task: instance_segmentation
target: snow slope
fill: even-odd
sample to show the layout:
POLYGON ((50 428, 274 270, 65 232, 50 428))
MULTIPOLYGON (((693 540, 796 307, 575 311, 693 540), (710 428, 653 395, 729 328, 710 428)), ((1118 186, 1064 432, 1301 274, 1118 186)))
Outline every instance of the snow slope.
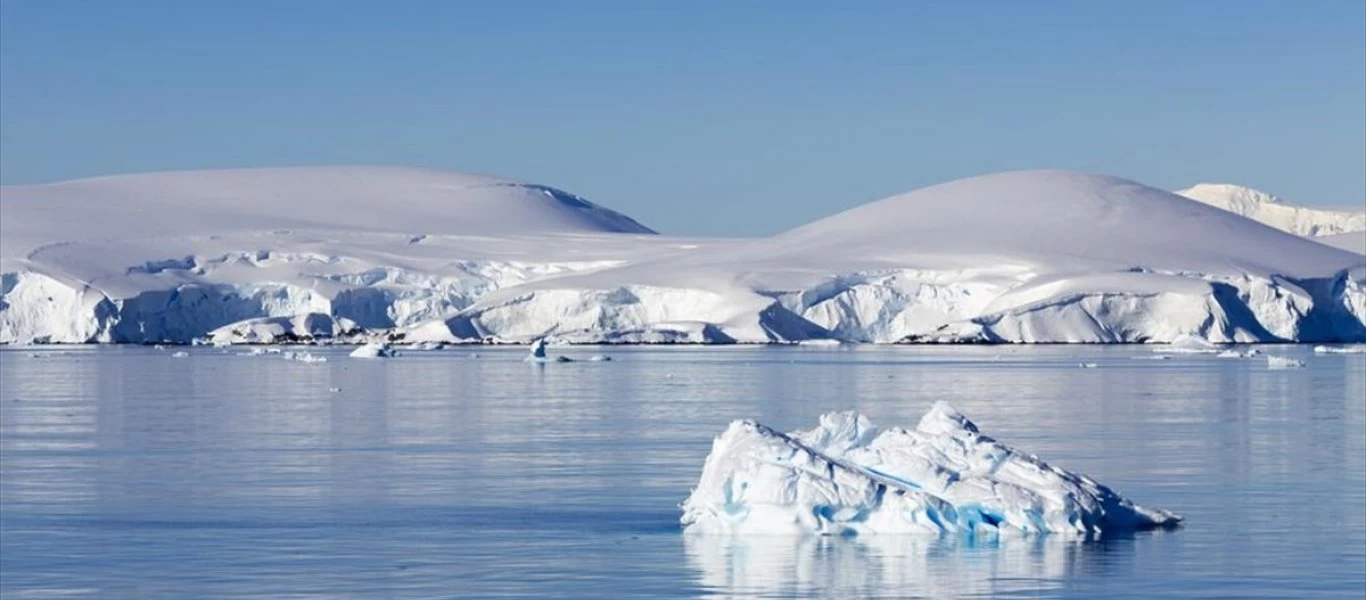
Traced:
POLYGON ((1353 232, 1329 235, 1318 236, 1313 239, 1318 242, 1340 249, 1366 255, 1366 230, 1353 232))
POLYGON ((967 178, 871 203, 773 237, 531 283, 490 293, 446 322, 454 337, 555 337, 569 341, 791 341, 823 336, 864 342, 941 341, 1113 343, 1117 342, 1168 342, 1190 334, 1216 342, 1356 340, 1366 337, 1366 277, 1362 258, 1170 193, 1118 178, 1062 171, 1026 171, 967 178))
POLYGON ((1268 193, 1237 185, 1203 183, 1175 192, 1180 195, 1247 217, 1284 231, 1305 236, 1322 236, 1353 232, 1366 231, 1366 211, 1335 211, 1307 208, 1288 204, 1280 198, 1268 193))
POLYGON ((620 262, 622 256, 645 256, 677 246, 625 216, 554 188, 431 170, 385 167, 311 167, 163 173, 106 177, 45 185, 3 187, 0 199, 0 342, 105 342, 186 341, 238 321, 319 313, 348 319, 365 328, 386 328, 434 318, 465 306, 490 289, 575 270, 603 268, 620 262))
POLYGON ((248 341, 361 328, 427 342, 497 341, 753 343, 830 339, 869 342, 1167 342, 1191 335, 1215 342, 1366 341, 1366 257, 1289 234, 1173 194, 1117 178, 1063 171, 1024 171, 964 179, 881 200, 769 238, 745 240, 690 239, 654 235, 631 219, 552 188, 428 170, 381 167, 330 167, 134 175, 0 189, 0 342, 182 342, 214 332, 215 339, 248 341))
POLYGON ((912 430, 896 428, 877 431, 864 416, 851 412, 824 414, 815 430, 784 434, 752 421, 735 421, 714 442, 697 486, 683 504, 682 524, 691 532, 706 534, 810 534, 835 535, 921 532, 983 534, 1010 532, 1086 535, 1178 525, 1182 518, 1167 511, 1139 506, 1083 475, 1062 470, 981 434, 975 424, 943 402, 938 402, 912 430))

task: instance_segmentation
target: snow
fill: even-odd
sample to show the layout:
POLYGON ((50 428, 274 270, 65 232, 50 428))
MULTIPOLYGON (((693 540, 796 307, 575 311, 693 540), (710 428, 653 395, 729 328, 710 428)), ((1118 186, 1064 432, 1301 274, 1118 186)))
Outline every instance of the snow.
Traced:
POLYGON ((1319 236, 1314 238, 1315 241, 1340 249, 1361 254, 1366 255, 1366 231, 1353 232, 1330 235, 1319 236))
POLYGON ((1267 359, 1267 365, 1269 369, 1285 369, 1300 368, 1306 365, 1304 361, 1294 358, 1270 355, 1266 357, 1267 359))
POLYGON ((784 434, 753 421, 734 421, 714 442, 697 485, 683 504, 682 524, 690 533, 735 535, 778 534, 859 535, 920 532, 942 534, 1050 533, 1084 535, 1178 525, 1182 518, 1170 512, 1139 506, 1084 475, 1068 472, 981 434, 976 425, 942 401, 925 414, 914 429, 875 429, 866 417, 853 412, 825 414, 815 429, 784 434))
POLYGON ((386 358, 395 356, 393 349, 387 344, 372 342, 358 347, 348 355, 352 358, 370 359, 377 358, 386 358))
POLYGON ((1292 342, 1336 343, 1366 341, 1366 257, 1272 229, 1220 209, 1124 179, 1064 171, 1022 171, 962 179, 874 202, 768 238, 745 240, 657 236, 629 218, 553 188, 480 176, 393 167, 316 167, 127 175, 35 186, 4 187, 0 197, 0 343, 183 342, 204 338, 216 344, 389 339, 399 343, 705 343, 972 342, 1165 343, 1192 337, 1215 343, 1292 342))
POLYGON ((1268 193, 1238 185, 1202 183, 1176 192, 1181 195, 1252 219, 1284 231, 1303 236, 1322 236, 1366 231, 1366 211, 1330 211, 1290 205, 1280 198, 1268 193))

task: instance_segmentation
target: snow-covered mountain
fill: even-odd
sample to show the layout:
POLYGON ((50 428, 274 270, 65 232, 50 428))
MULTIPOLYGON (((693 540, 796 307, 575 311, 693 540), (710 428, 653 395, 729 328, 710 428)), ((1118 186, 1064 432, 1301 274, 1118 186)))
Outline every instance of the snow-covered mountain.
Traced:
POLYGON ((1315 209, 1287 204, 1283 199, 1268 193, 1238 185, 1202 183, 1176 192, 1181 195, 1255 220, 1284 231, 1304 236, 1322 236, 1361 231, 1366 231, 1366 211, 1338 211, 1315 209))
POLYGON ((419 341, 527 341, 542 337, 569 342, 774 342, 832 338, 855 341, 1165 342, 1191 334, 1215 341, 1366 341, 1366 257, 1305 239, 1173 194, 1117 178, 1062 171, 1013 172, 959 180, 871 203, 768 239, 730 240, 661 237, 626 217, 554 188, 428 170, 342 167, 194 172, 123 176, 0 190, 0 342, 181 342, 213 333, 216 338, 294 339, 362 328, 419 341))

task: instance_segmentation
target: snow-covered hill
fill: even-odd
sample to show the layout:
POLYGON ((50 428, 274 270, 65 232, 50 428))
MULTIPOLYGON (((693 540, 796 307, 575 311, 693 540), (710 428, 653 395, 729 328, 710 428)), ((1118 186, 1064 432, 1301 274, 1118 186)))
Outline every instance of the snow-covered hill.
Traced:
POLYGON ((1063 171, 1026 171, 976 177, 934 186, 869 204, 773 237, 498 290, 445 322, 455 337, 493 336, 520 339, 546 334, 570 340, 782 341, 823 335, 855 341, 1159 342, 1195 335, 1221 342, 1366 338, 1366 259, 1128 180, 1063 171))
POLYGON ((1361 231, 1366 231, 1366 211, 1338 211, 1315 209, 1287 204, 1283 199, 1268 193, 1238 185, 1202 183, 1176 192, 1181 195, 1255 220, 1284 231, 1304 236, 1322 236, 1361 231))
POLYGON ((1315 241, 1337 248, 1361 254, 1366 255, 1366 230, 1354 232, 1320 236, 1314 238, 1315 241))
POLYGON ((1194 334, 1214 341, 1366 341, 1366 257, 1285 233, 1176 195, 1122 179, 1061 171, 1013 172, 955 181, 872 203, 776 236, 748 241, 659 237, 628 218, 552 188, 425 170, 349 167, 247 170, 138 175, 0 189, 0 342, 182 342, 210 334, 247 339, 297 339, 357 328, 429 341, 526 341, 542 337, 571 342, 767 342, 833 338, 855 341, 1163 342, 1194 334))

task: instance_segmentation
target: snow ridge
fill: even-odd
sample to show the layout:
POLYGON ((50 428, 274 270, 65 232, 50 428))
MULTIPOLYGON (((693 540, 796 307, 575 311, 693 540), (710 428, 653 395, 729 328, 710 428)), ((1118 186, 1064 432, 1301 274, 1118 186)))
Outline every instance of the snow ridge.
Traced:
POLYGON ((1366 211, 1338 211, 1315 209, 1291 205, 1275 195, 1246 187, 1229 184, 1202 183, 1176 192, 1180 195, 1244 216, 1284 231, 1304 236, 1324 236, 1355 232, 1366 231, 1366 211))

